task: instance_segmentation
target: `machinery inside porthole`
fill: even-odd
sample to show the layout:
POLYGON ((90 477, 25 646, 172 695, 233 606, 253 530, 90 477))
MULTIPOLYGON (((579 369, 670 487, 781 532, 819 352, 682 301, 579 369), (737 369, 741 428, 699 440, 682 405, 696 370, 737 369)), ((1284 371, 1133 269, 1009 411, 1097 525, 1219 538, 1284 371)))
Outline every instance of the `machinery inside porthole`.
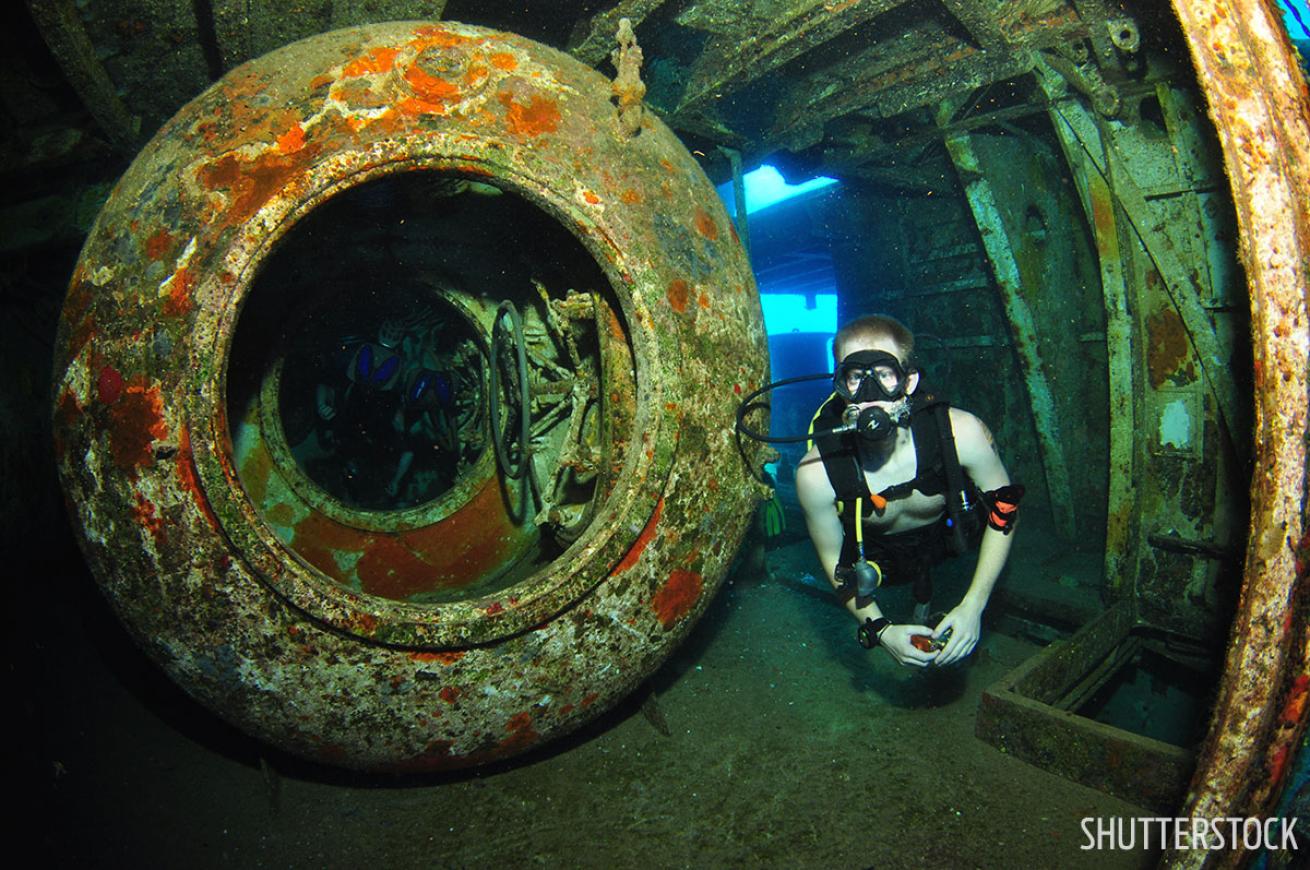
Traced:
POLYGON ((227 406, 234 455, 243 488, 263 522, 299 557, 350 590, 412 603, 438 603, 494 593, 522 580, 557 556, 582 533, 613 482, 612 461, 627 441, 632 412, 611 399, 614 384, 634 383, 633 358, 616 300, 594 258, 555 220, 520 195, 482 182, 435 171, 407 171, 384 176, 339 192, 298 221, 261 265, 238 321, 228 366, 227 406), (403 547, 408 570, 378 569, 369 551, 403 547))

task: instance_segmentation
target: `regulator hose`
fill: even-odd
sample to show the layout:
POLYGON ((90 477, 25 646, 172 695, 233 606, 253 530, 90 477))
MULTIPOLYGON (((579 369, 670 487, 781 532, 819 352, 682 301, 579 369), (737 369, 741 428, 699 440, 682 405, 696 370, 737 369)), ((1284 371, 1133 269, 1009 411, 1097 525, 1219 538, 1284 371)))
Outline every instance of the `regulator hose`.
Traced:
POLYGON ((747 395, 739 405, 736 415, 736 431, 754 440, 771 443, 799 443, 830 435, 854 432, 869 440, 879 440, 886 437, 894 430, 895 425, 888 414, 880 408, 874 407, 863 408, 855 415, 845 414, 842 424, 826 429, 813 431, 798 436, 776 435, 765 435, 750 428, 745 421, 746 414, 755 409, 771 407, 767 402, 759 401, 759 397, 777 388, 797 383, 833 379, 831 372, 787 378, 767 384, 747 395))

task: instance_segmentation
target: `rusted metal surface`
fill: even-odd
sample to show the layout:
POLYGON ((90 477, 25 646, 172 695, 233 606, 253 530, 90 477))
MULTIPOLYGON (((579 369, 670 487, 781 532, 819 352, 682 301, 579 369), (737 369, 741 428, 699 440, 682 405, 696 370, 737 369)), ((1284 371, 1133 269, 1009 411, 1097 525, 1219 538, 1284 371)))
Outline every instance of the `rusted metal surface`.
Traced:
POLYGON ((132 115, 116 91, 114 85, 96 55, 95 48, 74 8, 72 0, 28 0, 27 5, 46 42, 88 111, 115 147, 130 154, 139 143, 140 119, 132 115))
MULTIPOLYGON (((1245 397, 1237 390, 1229 356, 1220 345, 1214 325, 1202 303, 1209 295, 1201 285, 1201 271, 1189 267, 1178 251, 1166 228, 1173 229, 1184 221, 1166 222, 1155 215, 1113 141, 1097 135, 1096 140, 1105 161, 1097 170, 1112 180, 1114 196, 1161 276, 1163 285, 1183 328, 1181 335, 1192 348, 1181 347, 1182 355, 1195 360, 1218 408, 1240 464, 1245 465, 1248 448, 1245 441, 1248 419, 1245 397)), ((1070 114, 1060 118, 1062 126, 1079 138, 1080 144, 1090 152, 1090 119, 1071 108, 1070 114)))
POLYGON ((188 691, 237 726, 294 753, 355 768, 416 770, 465 766, 512 755, 575 728, 618 700, 656 667, 690 628, 721 580, 752 514, 755 495, 732 434, 734 399, 765 380, 768 362, 761 313, 749 267, 712 187, 674 136, 648 113, 637 136, 621 136, 607 80, 563 54, 521 38, 463 25, 405 22, 328 33, 290 46, 233 70, 165 126, 124 175, 87 241, 71 283, 58 340, 54 397, 59 472, 88 560, 104 592, 135 638, 188 691), (590 526, 559 558, 507 589, 432 605, 352 590, 293 555, 255 508, 232 451, 226 405, 228 365, 237 316, 264 259, 297 221, 337 192, 379 176, 418 170, 446 171, 499 186, 541 207, 583 242, 610 282, 621 313, 600 318, 631 348, 636 383, 618 374, 606 388, 635 391, 635 401, 615 395, 632 446, 617 457, 613 488, 590 526))
POLYGON ((694 109, 704 101, 719 98, 736 87, 757 78, 814 49, 836 36, 903 4, 908 0, 856 0, 835 4, 827 0, 793 0, 782 4, 755 4, 754 15, 735 14, 717 19, 703 10, 712 9, 714 4, 699 3, 680 15, 679 21, 693 28, 721 31, 697 60, 677 108, 678 112, 694 109))
POLYGON ((1074 510, 1065 451, 1067 446, 1060 435, 1060 422, 1041 356, 1036 325, 1030 308, 1023 296, 1024 284, 1017 258, 1022 244, 1008 228, 995 199, 989 179, 985 176, 968 134, 957 134, 946 138, 946 147, 960 174, 973 215, 989 259, 1009 322, 1013 343, 1022 367, 1024 384, 1034 420, 1051 507, 1057 530, 1069 541, 1075 538, 1074 510))
POLYGON ((668 0, 620 0, 613 6, 595 14, 591 18, 579 21, 575 26, 566 50, 585 63, 595 66, 608 58, 613 46, 613 36, 622 19, 627 18, 635 28, 639 26, 645 18, 664 4, 668 0))
MULTIPOLYGON (((1255 457, 1245 578, 1211 726, 1182 813, 1201 818, 1268 814, 1305 729, 1310 666, 1307 633, 1306 579, 1309 573, 1305 533, 1306 495, 1307 364, 1310 359, 1310 323, 1307 319, 1310 233, 1310 100, 1294 53, 1267 3, 1258 0, 1176 1, 1174 6, 1180 18, 1220 141, 1234 195, 1241 238, 1240 255, 1249 280, 1255 374, 1255 457)), ((1236 866, 1244 859, 1240 853, 1172 852, 1163 861, 1169 867, 1236 866)))
MULTIPOLYGON (((1207 307, 1206 300, 1228 298, 1232 292, 1220 283, 1232 274, 1217 264, 1226 244, 1210 231, 1193 188, 1211 188, 1219 181, 1196 161, 1187 161, 1185 175, 1173 153, 1203 135, 1195 115, 1172 108, 1168 135, 1144 134, 1135 126, 1101 120, 1083 98, 1069 94, 1065 77, 1043 63, 1039 82, 1051 101, 1051 119, 1080 189, 1090 228, 1099 249, 1109 338, 1112 443, 1106 555, 1107 584, 1136 595, 1142 621, 1197 640, 1215 640, 1231 618, 1226 601, 1236 573, 1224 562, 1146 546, 1148 534, 1161 531, 1224 544, 1240 536, 1245 439, 1245 403, 1229 361, 1239 353, 1229 322, 1234 315, 1207 307)), ((1147 94, 1171 108, 1185 96, 1160 86, 1147 94)), ((1227 202, 1216 198, 1211 209, 1231 213, 1227 202)))
MULTIPOLYGON (((1075 137, 1052 107, 1052 121, 1081 198, 1097 251, 1106 320, 1109 400, 1109 457, 1105 554, 1105 584, 1112 597, 1132 591, 1137 574, 1141 520, 1134 475, 1137 447, 1136 358, 1133 339, 1134 331, 1120 245, 1119 211, 1106 178, 1096 169, 1095 152, 1086 148, 1099 145, 1099 140, 1089 143, 1075 137)), ((1068 100, 1064 80, 1049 72, 1039 72, 1039 84, 1056 106, 1068 100)))
POLYGON ((988 53, 953 35, 928 20, 915 25, 890 47, 878 43, 858 54, 833 63, 824 76, 808 78, 790 87, 779 100, 778 119, 769 136, 806 144, 821 138, 824 123, 852 113, 878 119, 891 117, 1031 70, 1035 59, 1029 50, 1001 53, 988 53))
POLYGON ((978 737, 1013 755, 1053 773, 1163 813, 1171 811, 1183 791, 1194 762, 1194 754, 1185 749, 1098 722, 1075 711, 1113 676, 1118 666, 1127 664, 1141 644, 1131 635, 1134 608, 1126 599, 1088 623, 1066 642, 1050 645, 983 693, 975 726, 978 737))

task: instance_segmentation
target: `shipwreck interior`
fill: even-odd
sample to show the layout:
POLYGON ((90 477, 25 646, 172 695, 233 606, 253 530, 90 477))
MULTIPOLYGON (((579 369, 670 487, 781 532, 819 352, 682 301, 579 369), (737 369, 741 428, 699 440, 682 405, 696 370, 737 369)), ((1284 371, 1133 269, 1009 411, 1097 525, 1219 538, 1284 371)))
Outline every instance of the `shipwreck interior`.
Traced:
MULTIPOLYGON (((798 579, 816 574, 793 479, 804 443, 765 448, 730 434, 738 401, 764 382, 831 370, 834 328, 860 314, 889 313, 914 331, 922 377, 989 425, 1011 477, 1028 486, 1015 552, 986 613, 984 630, 1006 640, 944 690, 851 674, 847 690, 891 703, 878 727, 920 730, 921 692, 953 702, 966 751, 1067 781, 1058 803, 1124 814, 1309 817, 1304 519, 1310 132, 1304 49, 1310 37, 1264 0, 1122 4, 1108 0, 570 0, 552 3, 391 0, 287 4, 228 0, 34 0, 6 11, 3 112, 4 432, 6 543, 45 555, 50 582, 22 588, 19 613, 61 609, 52 630, 27 624, 9 640, 26 691, 35 813, 106 812, 112 789, 62 762, 79 658, 104 659, 115 682, 178 732, 257 773, 275 809, 288 781, 384 790, 397 781, 480 812, 476 776, 517 776, 595 746, 641 717, 669 738, 660 705, 740 632, 729 613, 779 584, 810 610, 832 605, 798 579), (756 199, 762 171, 780 175, 791 194, 771 203, 756 199), (753 512, 776 495, 781 515, 771 526, 753 512)), ((871 861, 854 834, 811 852, 761 851, 761 831, 788 812, 752 808, 722 852, 699 852, 714 827, 683 837, 668 859, 871 861)), ((761 425, 802 434, 828 387, 814 382, 775 391, 761 425)), ((984 863, 1008 816, 981 811, 971 831, 924 854, 984 863)), ((1036 863, 1060 862, 1076 847, 1076 829, 1019 847, 1036 863)), ((690 825, 674 812, 629 828, 630 846, 690 825)), ((139 859, 159 848, 145 820, 114 847, 139 859)), ((564 857, 520 841, 500 858, 564 857)), ((844 635, 817 647, 841 662, 855 644, 844 635)), ((491 861, 451 827, 447 849, 491 861)), ((929 810, 880 823, 934 827, 929 810)), ((91 849, 91 833, 59 842, 70 853, 91 849)), ((685 764, 720 771, 708 748, 685 764)))

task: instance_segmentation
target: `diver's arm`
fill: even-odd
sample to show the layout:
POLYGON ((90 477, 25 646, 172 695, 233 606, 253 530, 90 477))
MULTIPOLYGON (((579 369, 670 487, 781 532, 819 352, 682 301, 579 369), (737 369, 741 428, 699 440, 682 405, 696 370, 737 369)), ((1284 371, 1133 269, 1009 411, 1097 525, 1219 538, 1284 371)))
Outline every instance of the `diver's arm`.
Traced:
MULTIPOLYGON (((844 532, 835 507, 836 497, 816 449, 811 449, 801 461, 796 472, 797 495, 805 516, 807 527, 818 558, 835 592, 841 587, 834 575, 840 555, 844 532)), ((909 642, 913 634, 926 634, 929 630, 923 626, 891 624, 881 632, 880 643, 898 663, 922 667, 932 662, 938 654, 921 652, 909 642)), ((857 608, 855 598, 851 597, 844 605, 862 626, 866 619, 880 619, 883 615, 875 599, 863 608, 857 608)))
MULTIPOLYGON (((959 604, 943 618, 933 633, 936 638, 949 629, 953 631, 951 637, 938 660, 938 664, 950 664, 969 655, 979 639, 981 618, 997 580, 1007 561, 1013 537, 988 526, 983 533, 973 577, 969 587, 959 604)), ((951 421, 961 465, 980 490, 988 492, 1009 484, 1010 480, 997 452, 990 432, 982 421, 967 412, 951 408, 951 421)))

